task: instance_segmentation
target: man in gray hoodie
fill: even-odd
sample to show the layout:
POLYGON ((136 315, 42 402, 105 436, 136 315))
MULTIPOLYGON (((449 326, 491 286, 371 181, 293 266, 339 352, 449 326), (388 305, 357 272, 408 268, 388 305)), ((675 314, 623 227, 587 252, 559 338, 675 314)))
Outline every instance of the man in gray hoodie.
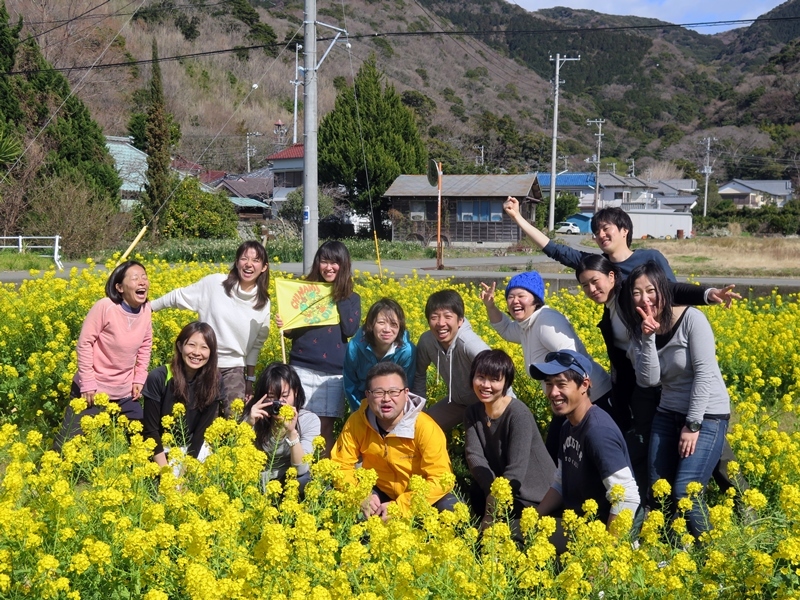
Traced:
POLYGON ((473 360, 478 353, 490 349, 486 342, 474 332, 465 317, 464 301, 456 290, 442 290, 431 294, 427 301, 425 311, 430 330, 421 335, 417 344, 416 372, 412 392, 427 398, 427 369, 430 364, 435 364, 437 371, 447 384, 448 396, 438 401, 426 411, 446 433, 462 422, 466 408, 479 401, 473 389, 470 373, 473 360))

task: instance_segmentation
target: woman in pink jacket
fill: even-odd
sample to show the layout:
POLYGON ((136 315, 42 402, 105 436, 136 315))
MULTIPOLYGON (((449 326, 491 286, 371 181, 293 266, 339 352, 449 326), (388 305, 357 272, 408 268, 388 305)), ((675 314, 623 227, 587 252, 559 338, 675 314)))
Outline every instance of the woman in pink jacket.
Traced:
POLYGON ((126 261, 115 268, 106 282, 105 297, 94 304, 83 323, 77 346, 78 371, 73 380, 71 398, 83 397, 87 404, 86 410, 76 415, 69 405, 59 432, 54 443, 54 449, 59 452, 64 442, 81 433, 80 419, 85 416, 98 414, 102 409, 93 403, 96 393, 106 393, 110 400, 119 404, 122 413, 132 420, 143 420, 143 410, 139 400, 142 387, 147 377, 152 345, 151 309, 148 300, 149 281, 144 267, 136 261, 126 261))

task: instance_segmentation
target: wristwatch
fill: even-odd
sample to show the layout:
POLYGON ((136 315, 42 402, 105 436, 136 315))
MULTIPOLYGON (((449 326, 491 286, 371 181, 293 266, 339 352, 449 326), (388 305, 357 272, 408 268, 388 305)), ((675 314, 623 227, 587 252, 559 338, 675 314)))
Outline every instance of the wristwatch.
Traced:
POLYGON ((256 377, 254 376, 249 376, 249 375, 245 377, 246 381, 253 383, 256 381, 256 377))
POLYGON ((300 442, 300 440, 299 436, 293 440, 291 440, 287 437, 285 440, 287 445, 290 447, 292 447, 296 445, 300 442))
POLYGON ((694 421, 690 421, 687 419, 685 423, 685 425, 690 432, 695 433, 700 431, 702 424, 701 422, 694 421))

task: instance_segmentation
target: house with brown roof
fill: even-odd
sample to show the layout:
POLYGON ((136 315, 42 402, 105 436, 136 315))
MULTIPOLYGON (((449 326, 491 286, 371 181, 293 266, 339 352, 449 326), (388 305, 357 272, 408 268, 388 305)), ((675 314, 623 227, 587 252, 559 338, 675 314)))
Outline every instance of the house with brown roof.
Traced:
MULTIPOLYGON (((445 245, 504 247, 517 242, 523 237, 521 230, 504 212, 502 206, 508 195, 520 198, 524 217, 533 218, 533 207, 541 201, 542 195, 536 174, 516 175, 485 175, 442 175, 442 238, 445 245)), ((437 240, 438 188, 430 185, 425 175, 400 175, 384 193, 391 203, 392 241, 418 241, 426 245, 437 240)))

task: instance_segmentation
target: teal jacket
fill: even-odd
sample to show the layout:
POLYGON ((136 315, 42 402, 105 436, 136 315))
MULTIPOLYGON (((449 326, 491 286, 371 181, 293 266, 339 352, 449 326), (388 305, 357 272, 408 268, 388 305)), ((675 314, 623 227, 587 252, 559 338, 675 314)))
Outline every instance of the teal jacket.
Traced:
MULTIPOLYGON (((378 363, 379 361, 366 339, 360 327, 348 344, 343 369, 345 398, 347 399, 351 412, 357 411, 365 397, 366 376, 371 367, 378 363)), ((394 362, 401 366, 404 370, 408 379, 408 387, 412 388, 416 365, 416 347, 410 340, 408 329, 404 333, 402 342, 387 353, 379 362, 394 362)))

